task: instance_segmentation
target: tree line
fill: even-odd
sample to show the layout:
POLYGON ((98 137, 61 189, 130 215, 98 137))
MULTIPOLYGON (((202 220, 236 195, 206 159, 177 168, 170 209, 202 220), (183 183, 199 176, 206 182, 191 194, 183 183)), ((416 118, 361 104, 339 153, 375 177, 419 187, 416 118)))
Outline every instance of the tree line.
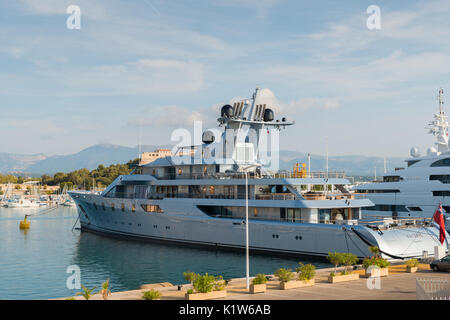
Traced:
POLYGON ((131 160, 125 164, 114 164, 107 167, 101 164, 95 169, 90 171, 85 168, 73 171, 68 173, 60 172, 55 173, 53 176, 44 174, 39 178, 24 179, 23 177, 18 177, 10 174, 6 175, 0 174, 0 183, 15 183, 19 184, 31 180, 40 181, 43 186, 55 186, 59 185, 62 190, 66 185, 69 190, 74 188, 90 190, 93 187, 105 187, 110 184, 120 175, 128 175, 132 170, 134 165, 138 164, 139 159, 134 160, 131 160))

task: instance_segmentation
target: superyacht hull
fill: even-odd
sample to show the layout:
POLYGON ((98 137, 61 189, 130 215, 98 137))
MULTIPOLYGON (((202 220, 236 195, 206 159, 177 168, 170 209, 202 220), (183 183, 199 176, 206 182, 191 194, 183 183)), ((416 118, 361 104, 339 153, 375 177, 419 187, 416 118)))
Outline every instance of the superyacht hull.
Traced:
MULTIPOLYGON (((164 213, 149 213, 142 210, 141 204, 147 204, 149 200, 107 199, 97 195, 86 195, 74 198, 78 208, 82 230, 116 236, 200 246, 235 249, 245 249, 245 223, 242 219, 210 217, 197 208, 198 200, 188 199, 165 199, 153 202, 164 209, 164 213), (116 203, 113 210, 112 203, 116 203)), ((279 254, 324 257, 330 252, 350 252, 361 258, 370 256, 369 245, 378 245, 388 259, 416 257, 422 256, 424 251, 432 253, 438 243, 436 231, 431 228, 415 228, 388 230, 378 232, 361 225, 320 224, 261 220, 251 219, 249 223, 249 246, 251 251, 268 252, 279 254)))

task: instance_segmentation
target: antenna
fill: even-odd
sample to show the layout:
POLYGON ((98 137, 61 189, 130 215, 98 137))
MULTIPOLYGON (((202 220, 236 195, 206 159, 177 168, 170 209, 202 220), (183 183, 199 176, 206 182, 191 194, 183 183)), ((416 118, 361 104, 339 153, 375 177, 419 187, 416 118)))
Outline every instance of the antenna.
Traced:
POLYGON ((308 155, 308 176, 310 179, 311 175, 311 165, 310 167, 311 161, 311 156, 309 152, 308 155))
POLYGON ((328 169, 329 171, 328 164, 328 137, 326 137, 326 177, 328 180, 328 169))
POLYGON ((387 172, 386 159, 386 155, 384 158, 384 174, 388 173, 387 172))
POLYGON ((442 116, 444 114, 443 109, 443 104, 444 104, 442 96, 444 92, 442 88, 440 88, 439 91, 438 99, 439 101, 439 111, 442 116))
POLYGON ((139 125, 139 129, 138 146, 138 151, 139 155, 138 153, 139 165, 142 159, 141 158, 141 148, 142 132, 142 122, 140 122, 139 125))

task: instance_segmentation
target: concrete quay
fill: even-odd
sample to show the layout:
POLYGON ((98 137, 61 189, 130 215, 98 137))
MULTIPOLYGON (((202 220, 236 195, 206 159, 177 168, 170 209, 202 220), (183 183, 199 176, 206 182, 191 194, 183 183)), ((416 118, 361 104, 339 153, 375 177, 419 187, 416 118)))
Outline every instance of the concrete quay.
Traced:
MULTIPOLYGON (((402 264, 400 265, 393 265, 389 267, 389 276, 380 278, 380 289, 369 289, 368 283, 368 279, 364 277, 364 270, 361 269, 353 271, 360 274, 360 279, 353 281, 332 284, 327 282, 329 274, 334 268, 317 270, 315 280, 316 284, 312 287, 284 290, 279 289, 279 281, 273 277, 267 283, 267 290, 265 293, 253 294, 248 293, 245 287, 246 282, 245 278, 233 279, 229 281, 226 287, 227 293, 227 298, 222 300, 416 300, 416 279, 424 278, 431 279, 443 279, 450 280, 450 272, 433 272, 427 264, 421 264, 417 273, 406 273, 406 266, 402 264)), ((184 300, 184 295, 191 285, 185 285, 179 286, 168 283, 163 283, 159 284, 151 284, 143 285, 140 289, 120 292, 113 292, 108 300, 142 300, 142 293, 153 288, 161 293, 161 300, 184 300)), ((104 300, 99 293, 92 296, 91 300, 104 300)), ((76 295, 75 300, 83 300, 84 298, 76 295)))

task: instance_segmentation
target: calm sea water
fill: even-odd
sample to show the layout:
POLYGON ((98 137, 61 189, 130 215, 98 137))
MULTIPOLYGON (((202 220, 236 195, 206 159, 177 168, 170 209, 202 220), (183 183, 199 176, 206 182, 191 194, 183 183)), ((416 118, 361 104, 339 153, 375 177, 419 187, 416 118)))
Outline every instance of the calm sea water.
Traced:
MULTIPOLYGON (((76 208, 59 208, 49 214, 30 218, 31 228, 25 231, 19 229, 19 223, 26 213, 35 213, 40 209, 26 209, 0 208, 0 300, 11 299, 48 299, 75 295, 79 290, 71 290, 66 287, 67 278, 72 274, 66 273, 68 266, 79 265, 81 272, 81 284, 89 288, 100 286, 103 281, 110 279, 111 291, 130 290, 137 289, 141 284, 163 282, 170 282, 174 284, 184 283, 182 272, 189 271, 219 275, 228 278, 245 276, 245 253, 195 248, 118 239, 72 230, 77 217, 76 208)), ((278 268, 282 267, 295 269, 298 265, 299 258, 287 258, 259 254, 250 256, 250 274, 271 273, 278 268)), ((314 263, 317 268, 330 266, 324 261, 302 259, 302 261, 314 263)))

